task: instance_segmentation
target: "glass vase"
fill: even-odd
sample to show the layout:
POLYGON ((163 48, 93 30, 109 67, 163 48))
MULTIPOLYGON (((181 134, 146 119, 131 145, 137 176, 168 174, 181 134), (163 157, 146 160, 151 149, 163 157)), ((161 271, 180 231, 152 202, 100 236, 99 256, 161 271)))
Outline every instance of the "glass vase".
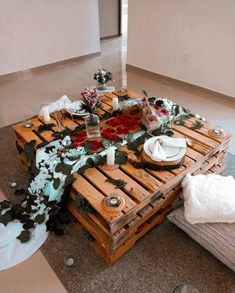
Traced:
POLYGON ((98 81, 97 90, 102 91, 106 90, 106 84, 105 83, 103 84, 99 82, 98 81))
POLYGON ((98 116, 92 113, 85 117, 85 121, 86 127, 87 137, 90 138, 100 137, 100 121, 98 116))

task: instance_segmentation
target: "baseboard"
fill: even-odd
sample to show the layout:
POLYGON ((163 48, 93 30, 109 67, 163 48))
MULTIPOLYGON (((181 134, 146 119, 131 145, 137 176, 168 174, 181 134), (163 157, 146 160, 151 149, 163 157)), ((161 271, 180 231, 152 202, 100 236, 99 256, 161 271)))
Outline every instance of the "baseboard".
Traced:
POLYGON ((192 84, 179 80, 163 75, 150 71, 144 69, 128 64, 126 64, 126 70, 130 70, 136 72, 138 72, 138 74, 142 74, 144 75, 150 79, 159 79, 167 81, 171 83, 171 84, 175 84, 181 86, 182 86, 196 90, 199 90, 207 93, 212 95, 216 95, 218 97, 232 101, 234 104, 235 102, 235 97, 229 96, 209 89, 192 84))
POLYGON ((40 66, 12 73, 1 75, 0 76, 0 85, 10 83, 16 81, 28 79, 36 74, 42 73, 46 71, 54 70, 66 64, 88 59, 92 57, 100 56, 102 52, 97 52, 93 53, 68 59, 40 66))
POLYGON ((104 40, 108 39, 115 38, 122 36, 122 34, 115 34, 113 35, 101 37, 100 36, 100 40, 104 40))

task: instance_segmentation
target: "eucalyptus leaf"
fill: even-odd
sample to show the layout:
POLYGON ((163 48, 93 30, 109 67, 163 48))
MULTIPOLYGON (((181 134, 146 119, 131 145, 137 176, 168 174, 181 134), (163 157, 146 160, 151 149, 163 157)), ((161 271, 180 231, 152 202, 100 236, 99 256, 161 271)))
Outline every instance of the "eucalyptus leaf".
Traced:
POLYGON ((88 240, 92 241, 96 240, 95 239, 92 235, 88 230, 88 228, 87 230, 84 226, 82 230, 82 231, 84 235, 88 240))
POLYGON ((54 178, 53 182, 53 186, 56 191, 59 187, 60 185, 60 178, 54 178))
POLYGON ((27 160, 29 161, 33 161, 35 158, 35 150, 36 140, 32 140, 26 144, 23 151, 26 156, 27 160))
POLYGON ((4 201, 0 202, 0 211, 1 211, 10 207, 12 203, 11 202, 7 200, 2 200, 4 201))
POLYGON ((74 174, 69 174, 66 178, 65 180, 64 187, 65 188, 69 185, 70 185, 77 179, 72 175, 74 174))
POLYGON ((107 178, 106 181, 114 185, 118 188, 123 188, 126 184, 126 182, 124 180, 120 179, 107 178))
POLYGON ((107 160, 105 156, 98 155, 94 158, 94 162, 95 166, 105 165, 103 164, 105 164, 107 160))
POLYGON ((93 212, 94 210, 94 209, 84 197, 79 193, 78 193, 74 201, 74 204, 75 206, 78 210, 79 211, 84 214, 89 214, 93 212))
POLYGON ((12 211, 15 216, 22 214, 25 210, 24 207, 21 206, 21 204, 17 204, 12 207, 12 211))
POLYGON ((118 150, 115 155, 115 160, 116 164, 120 165, 125 164, 128 160, 128 153, 124 151, 120 151, 118 150))
POLYGON ((201 129, 203 126, 203 124, 199 121, 198 120, 189 128, 197 130, 195 129, 201 129))
POLYGON ((143 89, 142 91, 145 97, 148 97, 147 91, 143 89))
POLYGON ((25 243, 29 241, 30 239, 30 231, 28 230, 23 230, 16 238, 20 240, 22 242, 20 243, 25 243))
POLYGON ((8 226, 6 225, 13 220, 12 213, 12 211, 10 210, 6 211, 4 214, 0 214, 0 224, 1 222, 4 226, 8 226))
POLYGON ((37 131, 39 134, 43 132, 44 131, 51 131, 53 127, 57 126, 53 123, 49 123, 49 124, 40 125, 37 130, 37 131))
POLYGON ((35 218, 34 219, 36 223, 40 224, 44 222, 45 218, 45 213, 41 214, 37 214, 35 218))
POLYGON ((35 224, 33 220, 31 219, 29 219, 23 226, 23 228, 27 230, 27 229, 31 229, 35 227, 35 224))

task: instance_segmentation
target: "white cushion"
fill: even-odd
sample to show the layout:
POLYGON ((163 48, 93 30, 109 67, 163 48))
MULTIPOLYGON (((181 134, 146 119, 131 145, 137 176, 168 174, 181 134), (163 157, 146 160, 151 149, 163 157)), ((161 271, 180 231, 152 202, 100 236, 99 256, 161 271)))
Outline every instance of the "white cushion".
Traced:
POLYGON ((185 218, 192 224, 199 223, 212 222, 224 222, 231 223, 235 222, 235 179, 231 176, 225 177, 218 175, 213 174, 207 175, 200 175, 192 176, 187 174, 184 179, 182 183, 184 200, 185 214, 185 218))
POLYGON ((235 223, 230 224, 224 223, 214 223, 196 224, 192 225, 185 219, 184 214, 184 209, 183 207, 173 211, 169 216, 168 214, 168 219, 180 228, 192 238, 202 246, 210 252, 217 258, 235 272, 235 223))

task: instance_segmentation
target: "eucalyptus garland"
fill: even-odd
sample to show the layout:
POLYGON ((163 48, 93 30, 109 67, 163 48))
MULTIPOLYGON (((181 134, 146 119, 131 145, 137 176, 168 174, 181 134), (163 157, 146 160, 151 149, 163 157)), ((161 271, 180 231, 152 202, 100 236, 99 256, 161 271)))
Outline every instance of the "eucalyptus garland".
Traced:
POLYGON ((124 185, 128 184, 123 180, 121 179, 107 178, 106 181, 116 186, 116 188, 122 188, 126 186, 124 185))

